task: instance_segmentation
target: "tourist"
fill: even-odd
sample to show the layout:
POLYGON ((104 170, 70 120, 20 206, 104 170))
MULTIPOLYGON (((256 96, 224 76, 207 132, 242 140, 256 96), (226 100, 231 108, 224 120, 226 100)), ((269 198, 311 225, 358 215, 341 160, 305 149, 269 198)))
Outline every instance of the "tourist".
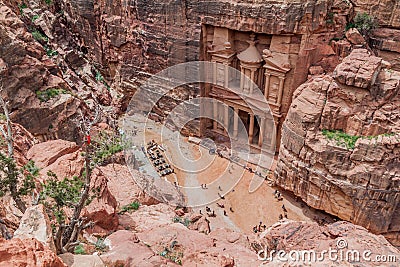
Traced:
POLYGON ((224 211, 224 215, 227 216, 227 214, 225 210, 224 211))
POLYGON ((218 186, 218 188, 221 192, 222 190, 221 186, 218 186))
POLYGON ((232 208, 233 207, 230 207, 230 211, 233 213, 234 212, 232 208))
POLYGON ((282 209, 284 212, 288 212, 287 211, 284 204, 282 205, 282 209))
POLYGON ((282 214, 279 215, 279 220, 282 220, 283 218, 282 214))

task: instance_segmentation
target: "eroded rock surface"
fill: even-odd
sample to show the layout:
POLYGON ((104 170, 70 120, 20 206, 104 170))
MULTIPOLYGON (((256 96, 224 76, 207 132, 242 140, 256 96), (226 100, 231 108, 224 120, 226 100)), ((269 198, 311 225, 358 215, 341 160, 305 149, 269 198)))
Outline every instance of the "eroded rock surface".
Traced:
POLYGON ((5 240, 0 238, 0 266, 4 267, 13 266, 30 266, 37 267, 41 266, 46 267, 64 267, 66 266, 62 261, 56 254, 46 247, 41 243, 35 239, 24 239, 14 238, 10 240, 5 240))
MULTIPOLYGON (((377 236, 368 232, 365 228, 346 222, 338 222, 320 227, 317 223, 312 223, 288 221, 283 221, 275 224, 262 234, 260 239, 262 247, 271 249, 282 250, 288 252, 292 250, 298 251, 309 250, 313 250, 319 255, 324 250, 334 249, 346 253, 346 251, 355 250, 360 253, 359 261, 343 257, 344 260, 337 262, 328 257, 324 257, 323 261, 316 262, 311 266, 396 266, 396 262, 374 262, 376 255, 394 255, 398 258, 399 250, 391 245, 383 236, 377 236), (372 261, 363 258, 363 254, 366 250, 371 252, 368 256, 372 261)), ((283 262, 278 262, 275 257, 275 261, 265 266, 285 266, 283 262)))
POLYGON ((399 214, 400 206, 400 164, 399 160, 400 142, 400 112, 398 108, 400 104, 399 89, 400 72, 388 69, 379 69, 380 59, 369 54, 365 49, 355 50, 334 71, 334 78, 327 76, 316 78, 300 86, 295 92, 292 104, 282 129, 282 143, 275 178, 277 184, 299 196, 309 205, 365 227, 376 233, 387 235, 394 244, 399 244, 400 218, 399 214), (343 130, 346 139, 338 137, 329 138, 323 134, 323 130, 330 133, 335 130, 343 130))
POLYGON ((21 220, 20 224, 18 228, 14 233, 14 238, 25 239, 29 239, 34 238, 41 242, 41 243, 49 248, 56 253, 56 251, 53 238, 52 229, 49 218, 46 213, 45 207, 41 204, 35 206, 29 207, 25 212, 21 220))

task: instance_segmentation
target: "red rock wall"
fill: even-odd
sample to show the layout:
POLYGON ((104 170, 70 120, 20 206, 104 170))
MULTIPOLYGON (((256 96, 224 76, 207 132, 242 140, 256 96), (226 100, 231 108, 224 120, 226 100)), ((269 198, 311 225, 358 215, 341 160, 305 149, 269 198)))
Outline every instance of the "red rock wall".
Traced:
POLYGON ((293 101, 282 129, 282 138, 275 178, 277 184, 301 197, 308 205, 335 215, 342 219, 364 226, 373 232, 386 235, 396 245, 400 245, 400 219, 399 215, 400 205, 400 183, 400 112, 398 108, 400 104, 400 73, 381 66, 381 59, 368 54, 367 50, 357 49, 336 68, 333 76, 318 77, 300 86, 295 92, 293 101), (337 138, 329 139, 323 134, 322 130, 343 130, 346 134, 360 137, 353 146, 344 144, 343 139, 337 138))

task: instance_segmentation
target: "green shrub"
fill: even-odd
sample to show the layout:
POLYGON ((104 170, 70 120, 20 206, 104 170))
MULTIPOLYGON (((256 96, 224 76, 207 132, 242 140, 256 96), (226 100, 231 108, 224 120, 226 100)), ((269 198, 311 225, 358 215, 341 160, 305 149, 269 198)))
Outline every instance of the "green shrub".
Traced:
POLYGON ((27 8, 27 5, 25 3, 21 3, 19 6, 20 15, 23 15, 24 13, 23 9, 27 8))
POLYGON ((135 211, 139 209, 140 205, 140 203, 136 201, 135 201, 131 203, 122 207, 120 213, 124 213, 132 210, 136 210, 135 211))
POLYGON ((191 222, 190 219, 186 218, 183 218, 176 216, 173 218, 173 222, 176 223, 180 223, 187 227, 188 227, 191 222))
POLYGON ((53 50, 49 47, 48 46, 44 46, 44 48, 46 52, 46 54, 50 57, 52 57, 58 55, 58 52, 54 50, 53 50))
POLYGON ((159 255, 172 261, 179 265, 182 265, 183 252, 179 251, 173 251, 175 250, 170 251, 169 249, 165 248, 164 250, 159 253, 159 255))
POLYGON ((49 171, 47 174, 49 178, 46 182, 42 184, 43 189, 40 194, 40 201, 46 208, 55 217, 56 221, 60 224, 64 223, 66 216, 64 212, 64 207, 68 207, 72 208, 79 201, 84 183, 82 179, 78 177, 74 176, 73 178, 64 178, 63 180, 59 180, 53 172, 49 171))
POLYGON ((96 71, 96 73, 95 77, 96 81, 100 81, 100 82, 104 81, 104 79, 102 75, 99 71, 96 71))
POLYGON ((96 81, 103 83, 103 86, 104 84, 109 91, 110 91, 110 87, 105 80, 101 73, 97 70, 96 71, 95 77, 96 81))
POLYGON ((345 133, 341 130, 324 130, 326 129, 322 130, 323 135, 329 139, 330 140, 335 140, 337 145, 343 145, 348 149, 354 149, 356 141, 361 137, 359 136, 353 136, 345 133))
POLYGON ((362 35, 366 35, 373 29, 377 27, 377 23, 374 18, 366 13, 357 13, 356 17, 354 19, 355 26, 359 31, 362 35))
POLYGON ((95 245, 96 250, 103 251, 105 251, 107 247, 105 243, 104 242, 104 238, 98 238, 95 245))
POLYGON ((377 27, 378 25, 377 21, 375 20, 373 16, 371 16, 364 12, 365 13, 357 13, 353 21, 348 23, 346 26, 346 31, 351 28, 356 28, 363 36, 367 36, 371 30, 377 27))
POLYGON ((45 2, 47 5, 51 5, 52 4, 52 0, 45 0, 45 2))
POLYGON ((93 157, 93 162, 98 165, 100 165, 104 163, 113 155, 123 150, 125 146, 123 143, 122 136, 120 135, 108 133, 106 131, 102 131, 93 139, 92 146, 96 148, 93 157))
POLYGON ((328 24, 333 24, 334 22, 334 14, 333 12, 329 12, 327 13, 326 22, 328 24))
POLYGON ((46 102, 55 97, 61 94, 70 94, 70 92, 66 90, 62 89, 53 88, 43 91, 36 91, 36 94, 40 101, 42 102, 46 102))
POLYGON ((39 18, 39 15, 35 15, 33 16, 31 21, 33 22, 39 18))
POLYGON ((388 137, 393 136, 396 134, 394 133, 386 133, 382 134, 373 136, 367 136, 366 138, 370 140, 377 138, 380 136, 388 137))
POLYGON ((42 42, 47 43, 48 41, 48 37, 44 34, 38 30, 35 29, 32 33, 32 35, 36 41, 37 40, 38 42, 42 42))
POLYGON ((76 246, 74 250, 74 254, 79 254, 81 255, 86 254, 86 253, 82 244, 80 244, 76 246))

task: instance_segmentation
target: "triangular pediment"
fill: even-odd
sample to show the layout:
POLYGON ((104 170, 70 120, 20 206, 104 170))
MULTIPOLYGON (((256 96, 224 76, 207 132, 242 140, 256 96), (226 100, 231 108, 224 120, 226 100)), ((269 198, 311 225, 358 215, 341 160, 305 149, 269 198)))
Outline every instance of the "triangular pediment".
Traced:
POLYGON ((266 64, 263 66, 266 68, 274 69, 274 70, 285 73, 289 71, 291 68, 289 61, 289 57, 287 54, 273 53, 269 53, 267 56, 265 52, 263 57, 266 64))

